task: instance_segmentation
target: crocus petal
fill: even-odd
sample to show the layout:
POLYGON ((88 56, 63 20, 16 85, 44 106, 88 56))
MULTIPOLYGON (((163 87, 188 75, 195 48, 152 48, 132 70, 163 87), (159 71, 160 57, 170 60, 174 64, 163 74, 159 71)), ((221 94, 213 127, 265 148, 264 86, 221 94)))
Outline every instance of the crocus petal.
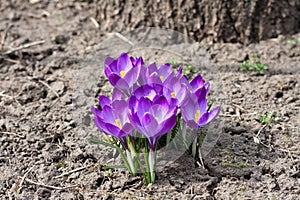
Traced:
POLYGON ((116 86, 118 82, 121 78, 120 76, 114 73, 112 73, 108 76, 109 82, 113 85, 111 86, 116 86))
POLYGON ((164 96, 160 96, 156 99, 155 100, 154 102, 153 100, 153 104, 158 104, 162 106, 163 107, 168 109, 169 107, 169 105, 167 100, 164 96))
POLYGON ((147 96, 150 96, 151 93, 154 92, 153 88, 151 86, 147 85, 144 85, 139 87, 132 93, 138 98, 145 97, 147 96))
POLYGON ((106 77, 109 77, 111 75, 112 71, 109 66, 105 65, 105 69, 104 70, 106 77))
POLYGON ((117 66, 117 60, 115 60, 113 61, 108 65, 104 65, 107 66, 108 66, 111 71, 112 72, 120 74, 119 73, 117 66))
POLYGON ((144 65, 144 63, 142 57, 140 57, 134 61, 136 62, 134 63, 135 67, 144 65))
POLYGON ((102 109, 104 106, 110 106, 111 104, 111 100, 107 97, 103 95, 102 94, 99 98, 99 103, 102 109))
POLYGON ((185 121, 187 122, 189 120, 194 120, 194 115, 196 108, 195 102, 189 97, 186 98, 188 98, 187 101, 184 106, 181 107, 181 109, 182 115, 185 121))
POLYGON ((157 84, 161 85, 162 83, 161 79, 160 78, 157 73, 154 73, 148 77, 147 80, 147 84, 151 84, 149 85, 153 84, 157 84))
POLYGON ((156 63, 154 63, 150 64, 147 68, 147 74, 150 75, 154 73, 155 71, 157 74, 157 68, 156 63))
POLYGON ((141 97, 138 103, 137 112, 137 113, 140 119, 141 118, 142 118, 144 114, 144 113, 148 112, 151 106, 151 101, 147 98, 141 97))
POLYGON ((159 119, 157 119, 159 123, 164 120, 165 116, 167 113, 169 109, 169 105, 167 104, 168 105, 163 105, 155 104, 157 105, 153 105, 150 110, 151 115, 152 115, 158 118, 159 119))
POLYGON ((147 137, 154 137, 158 134, 158 130, 157 130, 159 126, 158 125, 157 121, 156 120, 151 114, 147 113, 143 116, 142 120, 142 124, 145 130, 146 130, 143 134, 147 137))
POLYGON ((125 71, 126 72, 133 67, 132 64, 132 63, 129 57, 126 53, 122 53, 119 57, 117 63, 117 67, 119 74, 121 71, 125 71))
POLYGON ((180 79, 181 84, 183 84, 189 88, 187 89, 192 89, 192 88, 188 80, 188 77, 185 75, 183 75, 180 79))
POLYGON ((123 79, 118 75, 114 73, 113 73, 108 77, 111 84, 121 90, 124 91, 128 92, 129 86, 125 80, 123 79))
POLYGON ((169 64, 163 64, 165 65, 161 65, 158 70, 158 75, 161 76, 162 76, 162 81, 164 82, 165 79, 171 75, 172 75, 174 76, 171 65, 169 64))
POLYGON ((136 128, 137 128, 141 126, 142 126, 141 123, 139 116, 132 110, 131 113, 128 114, 128 117, 132 125, 136 128))
POLYGON ((177 72, 176 77, 177 78, 179 79, 181 77, 182 73, 182 71, 183 67, 181 66, 180 66, 177 72))
POLYGON ((210 83, 208 82, 204 84, 204 86, 206 90, 206 94, 207 94, 210 88, 210 83))
POLYGON ((138 83, 141 85, 145 85, 147 82, 146 71, 147 69, 145 65, 141 65, 140 69, 140 73, 138 79, 138 83))
POLYGON ((112 108, 108 106, 104 106, 102 110, 102 116, 106 117, 105 118, 105 122, 112 123, 116 122, 115 121, 115 118, 112 111, 112 108))
POLYGON ((111 57, 107 56, 109 57, 106 57, 104 61, 104 65, 108 65, 109 66, 113 61, 114 63, 115 59, 111 57))
POLYGON ((140 67, 133 67, 135 68, 131 68, 126 74, 124 78, 127 83, 130 87, 134 85, 133 84, 137 82, 140 71, 140 67))
POLYGON ((124 100, 114 100, 116 101, 112 102, 112 106, 116 113, 121 113, 125 111, 127 111, 128 107, 127 106, 127 102, 124 100))
POLYGON ((123 127, 122 126, 122 130, 126 133, 130 134, 133 130, 133 126, 129 123, 125 123, 123 127))
POLYGON ((208 122, 209 117, 209 113, 204 113, 200 118, 198 122, 198 126, 200 127, 205 126, 208 122))
POLYGON ((119 89, 115 88, 113 90, 112 97, 112 101, 117 100, 124 100, 124 95, 119 89))
POLYGON ((126 101, 124 100, 115 100, 112 104, 113 112, 115 115, 115 119, 120 119, 121 123, 122 124, 126 123, 127 119, 128 109, 128 105, 126 101))
POLYGON ((201 98, 203 99, 199 99, 198 104, 199 102, 198 108, 200 112, 200 115, 203 116, 201 115, 207 112, 207 110, 208 106, 206 98, 201 98))
POLYGON ((190 85, 192 86, 193 90, 195 90, 203 86, 204 85, 204 81, 202 77, 200 75, 196 76, 191 82, 190 85))
POLYGON ((91 112, 96 116, 101 116, 101 111, 98 109, 94 107, 91 107, 91 112))
POLYGON ((147 113, 143 116, 142 121, 142 126, 146 127, 147 126, 151 123, 151 117, 149 116, 152 116, 148 113, 147 113))
POLYGON ((217 117, 220 111, 220 106, 219 106, 215 108, 209 112, 209 116, 207 122, 208 123, 209 123, 217 117))
POLYGON ((193 120, 187 120, 189 121, 185 121, 190 128, 194 129, 198 129, 199 127, 197 123, 193 120))
POLYGON ((159 137, 167 133, 174 128, 174 127, 176 123, 176 115, 172 115, 171 117, 166 120, 162 123, 162 128, 158 134, 156 135, 159 137))
POLYGON ((110 133, 107 129, 105 124, 107 124, 102 121, 104 120, 100 118, 95 116, 94 118, 94 122, 96 126, 98 129, 106 134, 110 135, 110 133))
POLYGON ((130 110, 136 110, 138 105, 138 98, 137 100, 136 96, 130 96, 128 100, 128 105, 130 110))
POLYGON ((120 128, 112 124, 108 123, 105 124, 105 125, 107 129, 110 133, 110 135, 114 136, 118 138, 120 137, 119 132, 120 132, 120 128))
POLYGON ((111 133, 109 134, 117 138, 122 142, 126 149, 128 148, 126 142, 126 137, 128 134, 121 130, 117 127, 111 124, 106 124, 106 126, 107 130, 111 133))
POLYGON ((204 98, 206 98, 207 93, 206 92, 206 88, 205 87, 201 87, 201 88, 196 91, 195 90, 195 95, 196 95, 199 101, 204 98))

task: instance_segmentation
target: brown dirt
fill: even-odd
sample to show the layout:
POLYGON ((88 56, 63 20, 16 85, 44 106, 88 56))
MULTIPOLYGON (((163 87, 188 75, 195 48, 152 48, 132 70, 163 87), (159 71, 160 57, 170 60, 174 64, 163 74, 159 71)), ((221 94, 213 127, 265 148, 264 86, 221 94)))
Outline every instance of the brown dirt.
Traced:
MULTIPOLYGON (((214 69, 218 79, 212 79, 212 84, 219 85, 219 90, 212 91, 222 102, 222 112, 218 120, 226 125, 220 130, 220 136, 215 146, 204 159, 206 169, 196 167, 190 155, 184 154, 175 162, 158 170, 158 181, 150 187, 145 186, 141 177, 130 177, 125 170, 105 170, 101 168, 103 155, 105 151, 102 146, 92 145, 85 139, 90 136, 99 134, 91 122, 88 108, 95 104, 97 96, 101 93, 109 93, 110 89, 107 85, 101 69, 78 83, 78 75, 90 66, 102 65, 103 56, 107 54, 113 55, 125 48, 126 42, 110 40, 105 43, 112 34, 100 31, 95 26, 89 17, 95 17, 98 7, 87 1, 42 1, 33 4, 26 1, 6 1, 0 3, 0 29, 1 33, 0 78, 0 199, 177 199, 297 199, 300 195, 300 118, 299 114, 300 106, 300 44, 296 44, 300 34, 278 37, 245 46, 239 44, 223 43, 209 44, 204 40, 200 42, 199 56, 204 53, 210 64, 214 69), (256 55, 270 68, 264 76, 248 75, 238 69, 244 60, 256 55), (253 138, 262 126, 257 120, 262 113, 275 110, 275 116, 279 118, 262 131, 259 137, 264 144, 255 144, 253 138), (41 44, 9 52, 17 47, 42 40, 41 44), (87 111, 79 118, 74 112, 74 104, 87 111), (82 92, 88 97, 82 98, 78 92, 81 84, 90 89, 82 92), (67 176, 58 177, 63 172, 70 172, 67 176), (70 171, 81 167, 85 168, 75 172, 70 171)), ((156 60, 163 62, 161 50, 154 50, 150 53, 145 49, 132 53, 144 55, 147 63, 156 60)), ((207 80, 211 80, 211 67, 196 68, 207 80)), ((187 47, 177 46, 180 50, 185 51, 187 47)))

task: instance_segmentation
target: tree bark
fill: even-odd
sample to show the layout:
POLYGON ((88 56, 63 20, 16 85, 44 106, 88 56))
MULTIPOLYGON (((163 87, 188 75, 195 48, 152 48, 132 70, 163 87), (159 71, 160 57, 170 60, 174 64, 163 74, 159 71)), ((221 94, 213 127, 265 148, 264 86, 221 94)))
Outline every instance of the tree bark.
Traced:
POLYGON ((103 1, 97 7, 97 19, 100 25, 101 30, 110 32, 115 31, 121 32, 144 27, 159 27, 177 30, 198 41, 203 40, 218 42, 233 42, 248 43, 288 34, 297 33, 300 29, 300 0, 203 0, 196 0, 192 1, 184 0, 170 0, 166 1, 160 0, 147 0, 139 1, 113 0, 111 1, 103 1))

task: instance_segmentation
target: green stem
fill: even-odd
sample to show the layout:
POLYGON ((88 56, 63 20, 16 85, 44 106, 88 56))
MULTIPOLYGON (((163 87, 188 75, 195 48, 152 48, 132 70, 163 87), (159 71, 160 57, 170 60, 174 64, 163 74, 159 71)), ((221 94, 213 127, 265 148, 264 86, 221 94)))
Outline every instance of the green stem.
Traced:
POLYGON ((149 167, 151 178, 151 182, 152 184, 155 180, 156 168, 156 155, 155 151, 154 151, 151 149, 150 148, 149 157, 148 155, 149 161, 149 167))
POLYGON ((132 170, 132 172, 133 170, 135 174, 137 173, 138 163, 135 161, 139 160, 138 155, 135 149, 131 140, 129 138, 128 143, 128 144, 130 151, 130 155, 128 156, 131 156, 131 160, 132 164, 131 163, 132 170))
POLYGON ((192 154, 194 158, 195 159, 196 159, 197 149, 198 138, 196 132, 196 130, 194 130, 194 138, 192 146, 192 154))
POLYGON ((144 149, 144 158, 146 167, 146 171, 145 171, 144 175, 146 182, 147 185, 151 183, 150 171, 148 159, 148 153, 147 144, 144 149))
MULTIPOLYGON (((125 164, 126 168, 128 169, 131 174, 135 175, 131 169, 131 168, 122 150, 119 146, 118 147, 116 143, 115 146, 115 147, 118 151, 122 159, 125 164)), ((126 152, 128 151, 127 149, 126 152)))
POLYGON ((131 169, 132 174, 135 176, 136 175, 136 171, 134 165, 133 160, 131 156, 131 153, 127 148, 126 153, 127 159, 129 166, 131 169))

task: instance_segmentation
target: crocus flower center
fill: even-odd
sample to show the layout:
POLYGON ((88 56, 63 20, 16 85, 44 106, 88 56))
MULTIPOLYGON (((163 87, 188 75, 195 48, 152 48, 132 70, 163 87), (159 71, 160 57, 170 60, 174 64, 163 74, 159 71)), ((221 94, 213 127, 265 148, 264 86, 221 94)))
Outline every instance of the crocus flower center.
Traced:
POLYGON ((172 92, 171 95, 172 98, 176 98, 175 92, 172 92))
POLYGON ((160 80, 163 81, 164 77, 162 76, 160 76, 160 80))
POLYGON ((158 121, 160 119, 157 117, 155 117, 155 120, 158 121))
POLYGON ((200 110, 197 110, 195 114, 195 122, 197 123, 199 121, 200 115, 200 110))
POLYGON ((146 96, 146 98, 148 98, 151 102, 152 100, 150 96, 146 96))
POLYGON ((120 70, 120 75, 123 79, 124 78, 126 73, 123 69, 121 72, 120 70))
POLYGON ((116 119, 115 122, 115 126, 116 126, 120 129, 122 129, 122 127, 120 119, 116 119))

